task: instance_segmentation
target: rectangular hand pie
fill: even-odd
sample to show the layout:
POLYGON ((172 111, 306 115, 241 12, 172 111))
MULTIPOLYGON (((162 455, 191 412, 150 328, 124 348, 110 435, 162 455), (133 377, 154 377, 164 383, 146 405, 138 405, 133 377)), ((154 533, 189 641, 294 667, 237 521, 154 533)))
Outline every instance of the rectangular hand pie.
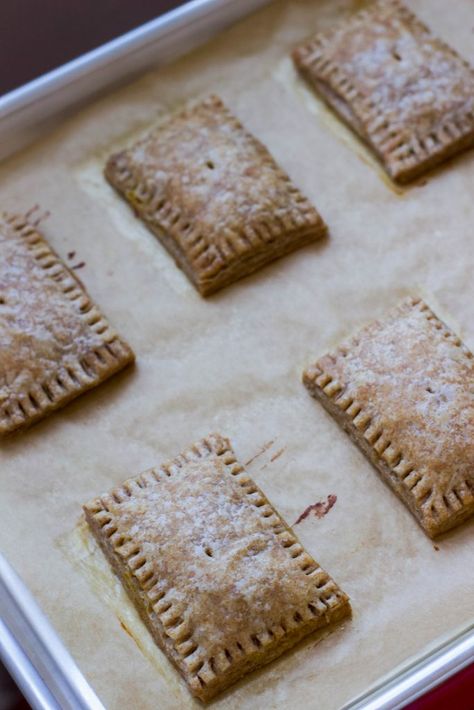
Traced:
POLYGON ((133 352, 111 327, 90 299, 79 281, 52 250, 34 225, 24 216, 0 217, 0 436, 31 424, 117 372, 133 361, 133 352))
POLYGON ((116 574, 120 579, 155 641, 182 674, 191 692, 202 700, 208 700, 249 672, 277 657, 307 634, 351 613, 348 598, 302 547, 290 529, 237 461, 228 441, 218 435, 212 435, 185 451, 174 460, 129 480, 108 494, 94 500, 84 507, 87 521, 116 574))
POLYGON ((202 295, 206 296, 228 285, 277 258, 322 236, 327 230, 317 211, 292 183, 289 177, 275 162, 265 147, 243 128, 240 122, 227 110, 219 98, 211 97, 179 113, 127 150, 111 156, 106 165, 105 174, 110 183, 121 193, 148 227, 160 240, 202 295))
POLYGON ((427 27, 398 0, 380 0, 332 30, 320 33, 294 50, 293 57, 299 71, 321 96, 339 115, 376 152, 391 177, 400 182, 408 181, 454 154, 474 144, 474 70, 452 49, 432 34, 427 27))
POLYGON ((433 537, 457 525, 474 514, 474 360, 472 354, 449 328, 439 320, 423 301, 410 298, 382 319, 366 327, 334 353, 323 357, 304 372, 303 380, 310 393, 322 403, 377 468, 382 477, 402 499, 428 534, 433 537))

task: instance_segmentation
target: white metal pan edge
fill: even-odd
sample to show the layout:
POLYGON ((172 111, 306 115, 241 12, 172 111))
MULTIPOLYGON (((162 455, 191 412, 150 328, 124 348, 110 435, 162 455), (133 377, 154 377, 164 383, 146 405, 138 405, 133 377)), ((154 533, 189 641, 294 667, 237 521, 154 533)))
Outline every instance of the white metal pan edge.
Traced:
POLYGON ((34 710, 104 710, 103 706, 83 676, 28 590, 4 558, 0 554, 0 658, 20 688, 27 700, 34 710))
POLYGON ((474 622, 466 628, 460 631, 453 637, 446 640, 437 647, 428 651, 422 656, 411 662, 406 662, 391 674, 379 680, 377 684, 369 690, 344 706, 343 710, 399 710, 439 685, 453 675, 474 662, 474 622))
MULTIPOLYGON (((236 21, 272 0, 191 0, 180 8, 167 13, 7 94, 0 98, 0 160, 14 153, 57 123, 65 114, 104 90, 124 82, 153 65, 169 62, 203 43, 236 21)), ((21 688, 34 710, 104 710, 102 705, 28 591, 0 554, 0 656, 21 688)), ((409 661, 391 675, 382 679, 372 688, 346 705, 345 710, 397 710, 419 697, 474 661, 474 624, 415 661, 409 661)))
POLYGON ((125 82, 152 65, 164 64, 192 50, 231 24, 270 2, 270 0, 191 0, 185 4, 119 37, 0 97, 0 160, 11 155, 49 129, 66 113, 86 100, 98 95, 102 89, 107 89, 125 82))

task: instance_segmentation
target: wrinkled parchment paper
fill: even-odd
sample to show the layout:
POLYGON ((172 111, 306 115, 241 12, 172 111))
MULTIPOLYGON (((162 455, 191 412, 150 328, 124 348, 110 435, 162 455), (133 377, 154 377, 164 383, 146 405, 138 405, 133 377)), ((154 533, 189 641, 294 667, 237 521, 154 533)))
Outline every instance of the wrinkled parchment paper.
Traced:
MULTIPOLYGON (((178 675, 151 642, 98 552, 77 526, 82 503, 138 472, 178 453, 184 446, 214 430, 230 437, 240 459, 245 462, 271 443, 247 468, 290 524, 308 505, 335 493, 338 502, 323 519, 308 517, 295 528, 303 543, 351 596, 355 616, 319 643, 311 639, 264 670, 245 680, 214 703, 217 708, 336 708, 439 637, 469 622, 474 614, 473 523, 465 525, 433 545, 347 437, 299 383, 304 365, 411 292, 421 292, 474 348, 474 285, 472 277, 474 206, 474 152, 467 153, 407 190, 393 190, 354 138, 297 82, 287 55, 294 43, 359 8, 362 3, 346 0, 276 2, 171 67, 163 68, 83 111, 48 138, 4 165, 0 171, 1 207, 24 211, 37 202, 52 215, 43 226, 48 239, 64 258, 71 251, 87 264, 78 273, 107 316, 136 350, 138 365, 0 447, 0 547, 34 594, 107 708, 188 708, 194 704, 178 675), (330 227, 330 238, 289 256, 210 299, 202 300, 152 235, 143 228, 100 176, 104 157, 184 101, 216 91, 266 145, 318 207, 330 227)), ((409 4, 445 39, 474 62, 472 1, 414 0, 409 4)))

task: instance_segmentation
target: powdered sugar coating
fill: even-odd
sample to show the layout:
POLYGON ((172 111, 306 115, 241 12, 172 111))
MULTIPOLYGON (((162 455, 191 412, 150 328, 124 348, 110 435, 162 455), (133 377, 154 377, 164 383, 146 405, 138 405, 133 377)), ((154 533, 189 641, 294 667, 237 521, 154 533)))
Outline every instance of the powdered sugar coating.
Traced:
POLYGON ((398 5, 390 2, 381 2, 364 24, 363 30, 355 24, 335 34, 326 50, 329 59, 337 59, 338 64, 356 88, 360 96, 370 101, 379 115, 388 120, 393 128, 397 127, 406 132, 415 132, 420 139, 426 136, 442 122, 455 119, 459 111, 474 112, 474 74, 459 56, 447 50, 445 46, 410 15, 398 10, 398 5))
POLYGON ((271 660, 311 631, 349 613, 348 598, 304 550, 291 531, 236 461, 228 441, 217 435, 212 435, 172 462, 128 481, 121 487, 85 506, 87 520, 114 568, 118 573, 155 639, 182 673, 193 693, 206 700, 250 670, 271 660))
POLYGON ((140 547, 145 557, 152 561, 158 578, 165 578, 169 589, 167 599, 174 604, 187 600, 181 616, 192 625, 197 613, 201 622, 194 629, 194 637, 200 644, 206 643, 211 654, 227 642, 229 635, 238 636, 244 623, 257 633, 280 622, 283 609, 290 614, 311 601, 314 592, 297 560, 292 560, 254 504, 248 500, 237 481, 230 477, 223 463, 217 459, 198 463, 190 462, 181 469, 179 476, 173 476, 144 489, 137 490, 133 496, 118 505, 109 499, 107 506, 118 523, 120 531, 129 535, 140 547))
POLYGON ((28 425, 122 368, 134 359, 133 353, 125 342, 121 340, 89 298, 82 285, 65 266, 26 217, 20 216, 0 218, 0 435, 28 425))
POLYGON ((323 357, 305 373, 305 381, 310 391, 322 400, 329 396, 337 409, 348 413, 356 440, 363 439, 375 452, 393 470, 389 472, 390 482, 404 498, 429 532, 436 534, 474 513, 474 358, 467 348, 429 309, 422 301, 409 299, 383 319, 368 326, 346 344, 342 344, 337 353, 323 357))
POLYGON ((323 235, 327 229, 317 211, 292 183, 289 177, 276 163, 265 146, 249 133, 216 96, 210 97, 187 108, 166 121, 128 149, 112 156, 106 166, 106 177, 125 197, 174 257, 204 296, 211 293, 280 256, 323 235))
POLYGON ((454 153, 474 143, 474 70, 455 51, 433 35, 425 25, 398 0, 377 0, 371 6, 327 33, 322 33, 294 50, 294 59, 300 71, 323 97, 360 136, 371 145, 383 161, 390 175, 396 180, 407 181, 454 153))

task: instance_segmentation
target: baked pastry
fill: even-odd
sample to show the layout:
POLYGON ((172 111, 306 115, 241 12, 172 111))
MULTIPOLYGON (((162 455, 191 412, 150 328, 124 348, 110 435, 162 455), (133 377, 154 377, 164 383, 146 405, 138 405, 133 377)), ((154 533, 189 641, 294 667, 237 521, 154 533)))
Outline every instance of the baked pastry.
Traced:
POLYGON ((24 216, 5 216, 0 219, 0 436, 28 426, 109 377, 133 361, 134 353, 110 326, 89 298, 82 285, 48 245, 33 223, 24 216))
POLYGON ((156 642, 181 673, 192 693, 203 700, 208 700, 247 673, 278 656, 304 636, 318 628, 340 619, 350 612, 348 598, 302 547, 295 536, 236 459, 228 440, 218 435, 212 435, 185 451, 174 460, 127 481, 110 493, 88 503, 84 508, 89 526, 156 642))
POLYGON ((130 204, 137 214, 160 240, 202 295, 206 296, 232 283, 277 258, 322 236, 327 230, 317 211, 292 183, 289 177, 275 162, 266 148, 249 133, 215 95, 177 114, 127 150, 114 155, 108 160, 105 170, 106 178, 130 204))
POLYGON ((433 537, 456 526, 474 514, 474 357, 454 333, 419 299, 409 298, 384 318, 366 327, 333 354, 324 356, 304 372, 303 380, 310 393, 322 403, 376 467, 383 478, 405 503, 429 536, 433 537))
POLYGON ((379 0, 332 30, 320 33, 294 50, 293 57, 299 71, 329 105, 376 153, 393 179, 399 182, 407 182, 454 154, 474 144, 474 70, 451 48, 432 34, 426 26, 398 0, 379 0))

